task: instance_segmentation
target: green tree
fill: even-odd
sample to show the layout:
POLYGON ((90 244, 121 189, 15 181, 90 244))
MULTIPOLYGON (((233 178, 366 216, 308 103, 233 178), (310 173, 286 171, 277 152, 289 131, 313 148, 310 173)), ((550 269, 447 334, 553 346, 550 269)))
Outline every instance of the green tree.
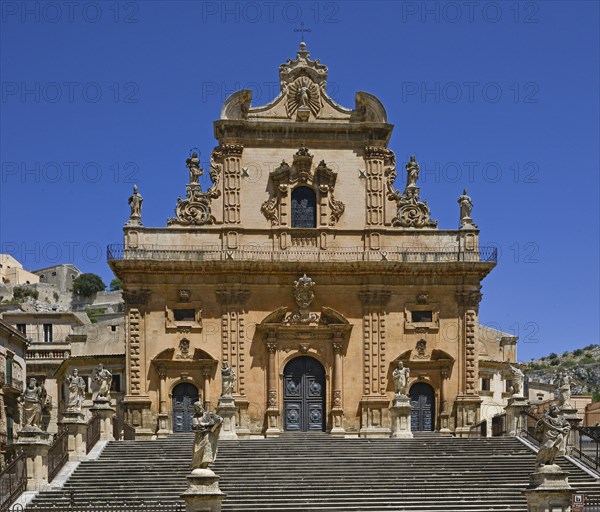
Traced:
POLYGON ((84 297, 89 297, 100 291, 104 291, 106 287, 100 276, 92 273, 84 273, 77 277, 73 282, 73 292, 84 297))
POLYGON ((26 287, 16 286, 13 290, 13 297, 16 302, 25 301, 27 297, 31 297, 37 299, 39 295, 38 291, 34 289, 26 287))
POLYGON ((593 393, 592 398, 592 402, 600 402, 600 391, 596 391, 598 392, 593 393))
POLYGON ((110 290, 113 291, 119 290, 122 289, 122 281, 118 278, 115 277, 115 278, 111 280, 110 285, 110 290))

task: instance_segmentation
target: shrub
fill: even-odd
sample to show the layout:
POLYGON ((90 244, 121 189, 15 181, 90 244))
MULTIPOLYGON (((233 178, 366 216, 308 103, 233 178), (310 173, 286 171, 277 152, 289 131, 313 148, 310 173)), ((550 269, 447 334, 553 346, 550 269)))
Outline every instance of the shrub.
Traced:
POLYGON ((552 360, 557 358, 559 356, 556 353, 552 352, 553 353, 549 354, 548 358, 552 360))
POLYGON ((561 362, 557 359, 552 359, 551 363, 549 364, 552 366, 558 366, 560 363, 561 362))
POLYGON ((37 299, 40 293, 36 290, 31 288, 17 286, 13 290, 13 294, 14 300, 19 301, 23 301, 30 297, 37 299))
POLYGON ((73 282, 73 292, 84 297, 89 297, 100 291, 104 291, 106 287, 100 276, 90 273, 84 273, 77 277, 73 282))
POLYGON ((573 353, 573 355, 578 357, 582 355, 583 354, 583 350, 581 349, 576 349, 573 353))
POLYGON ((122 289, 122 282, 119 278, 115 278, 111 280, 110 285, 110 290, 113 291, 119 290, 122 289))

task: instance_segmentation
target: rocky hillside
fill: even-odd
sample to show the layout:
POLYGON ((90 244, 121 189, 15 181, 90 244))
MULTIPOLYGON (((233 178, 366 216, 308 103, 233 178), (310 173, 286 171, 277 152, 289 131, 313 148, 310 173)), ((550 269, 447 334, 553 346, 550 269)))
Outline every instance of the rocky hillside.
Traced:
POLYGON ((567 351, 560 355, 553 353, 539 359, 533 360, 525 364, 523 369, 530 381, 549 383, 555 382, 559 373, 566 372, 570 375, 572 382, 572 394, 600 394, 600 345, 589 345, 583 348, 572 351, 567 351))

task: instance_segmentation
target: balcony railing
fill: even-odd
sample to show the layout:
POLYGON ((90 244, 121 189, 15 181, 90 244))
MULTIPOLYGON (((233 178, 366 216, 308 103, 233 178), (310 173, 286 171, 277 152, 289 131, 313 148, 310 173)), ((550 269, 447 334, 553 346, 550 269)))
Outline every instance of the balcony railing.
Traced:
POLYGON ((477 251, 439 250, 412 251, 397 247, 391 247, 376 251, 356 247, 321 250, 314 248, 283 250, 271 250, 257 249, 253 247, 244 247, 232 250, 210 247, 146 245, 135 248, 127 248, 120 244, 112 244, 107 247, 107 259, 132 261, 139 260, 180 261, 249 261, 272 262, 384 262, 429 263, 470 262, 497 262, 497 247, 484 247, 477 251))

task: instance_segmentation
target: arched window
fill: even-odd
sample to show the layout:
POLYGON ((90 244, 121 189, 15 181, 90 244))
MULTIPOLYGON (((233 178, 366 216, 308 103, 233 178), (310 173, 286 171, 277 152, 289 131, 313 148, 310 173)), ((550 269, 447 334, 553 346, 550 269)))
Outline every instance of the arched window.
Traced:
POLYGON ((292 191, 291 198, 291 224, 292 228, 316 228, 316 194, 311 188, 305 187, 297 187, 292 191))

